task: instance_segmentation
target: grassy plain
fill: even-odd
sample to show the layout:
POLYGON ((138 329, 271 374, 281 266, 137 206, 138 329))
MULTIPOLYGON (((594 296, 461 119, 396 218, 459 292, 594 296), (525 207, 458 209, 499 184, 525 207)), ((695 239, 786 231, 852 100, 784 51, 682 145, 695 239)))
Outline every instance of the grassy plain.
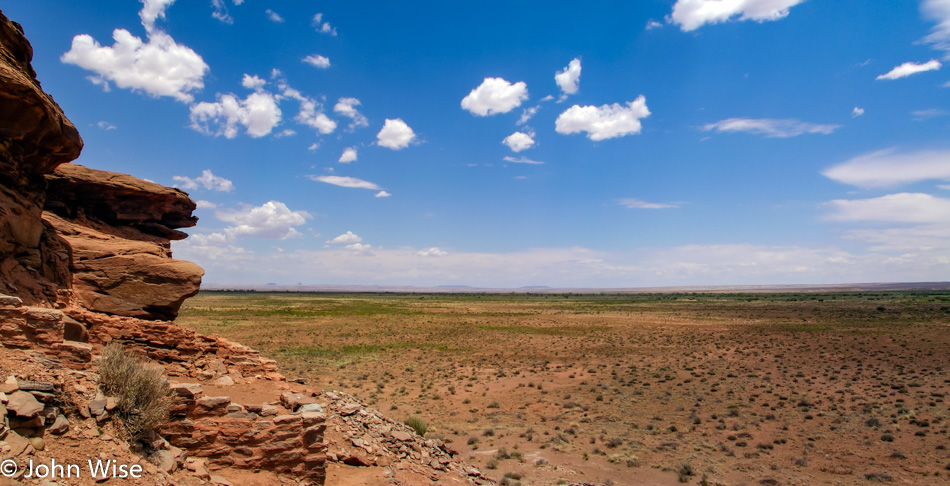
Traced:
POLYGON ((397 420, 417 416, 428 424, 428 435, 442 438, 495 479, 528 485, 583 481, 595 484, 811 484, 860 484, 890 480, 914 484, 950 484, 950 414, 945 396, 950 390, 950 292, 799 293, 777 294, 631 294, 623 295, 527 294, 335 294, 204 292, 187 301, 177 322, 195 330, 240 341, 277 360, 288 377, 303 377, 314 387, 351 392, 397 420))

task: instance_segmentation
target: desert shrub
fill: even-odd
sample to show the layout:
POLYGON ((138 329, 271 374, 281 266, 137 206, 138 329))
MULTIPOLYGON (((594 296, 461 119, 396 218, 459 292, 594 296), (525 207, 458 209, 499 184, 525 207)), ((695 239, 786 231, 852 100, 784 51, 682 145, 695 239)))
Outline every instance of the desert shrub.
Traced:
POLYGON ((420 436, 424 437, 428 429, 427 423, 420 418, 413 416, 406 419, 405 424, 411 428, 420 436))
POLYGON ((691 477, 695 475, 695 471, 691 464, 684 462, 679 465, 677 469, 678 481, 681 483, 686 483, 690 481, 691 477))
POLYGON ((112 342, 103 348, 100 369, 100 387, 103 393, 116 398, 116 408, 114 412, 122 421, 131 439, 137 439, 154 430, 167 420, 171 402, 170 392, 164 369, 159 365, 128 354, 120 344, 112 342))

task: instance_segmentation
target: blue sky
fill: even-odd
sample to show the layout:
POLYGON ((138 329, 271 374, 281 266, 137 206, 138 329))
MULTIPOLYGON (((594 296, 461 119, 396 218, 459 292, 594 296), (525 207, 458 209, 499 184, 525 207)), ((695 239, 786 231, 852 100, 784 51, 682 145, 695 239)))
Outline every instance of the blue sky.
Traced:
POLYGON ((87 145, 77 163, 182 187, 199 203, 199 222, 187 240, 173 243, 174 256, 202 264, 209 284, 317 284, 608 287, 948 280, 950 269, 950 67, 950 0, 891 2, 792 0, 654 0, 634 2, 481 2, 476 6, 454 2, 267 2, 260 0, 167 0, 78 2, 7 0, 3 13, 22 24, 35 49, 33 64, 44 87, 78 127, 87 145))

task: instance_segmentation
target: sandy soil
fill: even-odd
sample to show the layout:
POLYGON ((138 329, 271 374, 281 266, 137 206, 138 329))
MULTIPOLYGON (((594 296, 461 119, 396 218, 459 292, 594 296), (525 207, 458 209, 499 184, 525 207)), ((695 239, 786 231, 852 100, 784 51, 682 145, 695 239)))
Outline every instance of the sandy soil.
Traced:
MULTIPOLYGON (((429 436, 444 439, 490 476, 510 484, 552 484, 576 482, 599 484, 864 484, 870 481, 946 485, 950 476, 947 393, 950 382, 950 318, 945 295, 882 294, 877 296, 682 296, 647 298, 488 296, 314 296, 202 294, 188 302, 179 322, 205 332, 215 332, 255 347, 278 359, 287 376, 302 376, 315 388, 343 390, 367 400, 392 418, 422 417, 429 425, 429 436)), ((327 484, 342 484, 342 478, 332 471, 327 484)))

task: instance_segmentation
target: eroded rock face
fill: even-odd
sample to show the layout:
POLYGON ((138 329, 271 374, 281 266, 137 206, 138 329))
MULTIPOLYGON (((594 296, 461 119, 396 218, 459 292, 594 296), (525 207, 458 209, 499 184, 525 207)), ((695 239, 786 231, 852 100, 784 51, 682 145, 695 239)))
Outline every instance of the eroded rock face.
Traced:
POLYGON ((83 306, 90 310, 109 314, 150 319, 174 319, 183 301, 198 292, 203 270, 194 263, 171 259, 170 240, 187 237, 178 228, 194 226, 198 218, 191 215, 196 205, 184 192, 121 174, 91 169, 75 164, 64 164, 46 177, 49 189, 43 218, 66 243, 71 253, 72 288, 83 306))
POLYGON ((177 229, 194 225, 198 219, 191 215, 196 205, 184 192, 125 175, 91 169, 68 163, 79 156, 83 143, 78 132, 49 95, 43 92, 30 63, 33 52, 20 26, 0 13, 0 293, 19 297, 27 304, 62 308, 79 305, 96 312, 149 319, 174 319, 183 300, 197 293, 203 271, 195 264, 171 259, 170 242, 188 236, 177 229))

